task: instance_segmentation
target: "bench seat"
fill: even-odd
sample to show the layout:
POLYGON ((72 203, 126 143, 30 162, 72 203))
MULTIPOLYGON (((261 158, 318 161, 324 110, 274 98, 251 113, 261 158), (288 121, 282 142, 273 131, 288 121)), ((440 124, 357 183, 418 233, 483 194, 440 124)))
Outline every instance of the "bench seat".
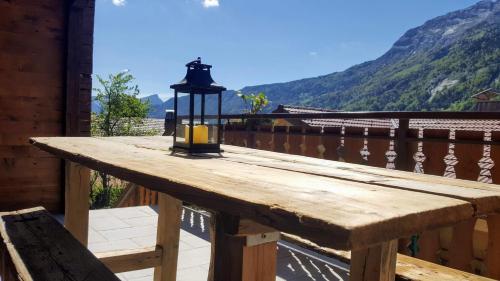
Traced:
POLYGON ((44 280, 57 281, 61 280, 84 281, 100 280, 119 281, 117 277, 83 245, 78 241, 42 207, 28 209, 5 213, 0 213, 0 232, 2 240, 0 242, 0 275, 4 281, 19 280, 44 280))

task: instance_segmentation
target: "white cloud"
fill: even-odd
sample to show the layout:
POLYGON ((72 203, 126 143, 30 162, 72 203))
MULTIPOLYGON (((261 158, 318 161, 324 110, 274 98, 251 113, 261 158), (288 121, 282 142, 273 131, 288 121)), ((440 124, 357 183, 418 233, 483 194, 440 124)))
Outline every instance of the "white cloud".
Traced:
MULTIPOLYGON (((203 0, 203 2, 202 3, 205 8, 218 7, 219 5, 219 0, 203 0)), ((114 1, 116 0, 112 0, 114 1)))
POLYGON ((315 51, 312 51, 308 53, 310 54, 308 55, 312 56, 316 56, 319 54, 315 51))
POLYGON ((118 6, 125 6, 126 4, 126 0, 112 0, 113 5, 118 6))

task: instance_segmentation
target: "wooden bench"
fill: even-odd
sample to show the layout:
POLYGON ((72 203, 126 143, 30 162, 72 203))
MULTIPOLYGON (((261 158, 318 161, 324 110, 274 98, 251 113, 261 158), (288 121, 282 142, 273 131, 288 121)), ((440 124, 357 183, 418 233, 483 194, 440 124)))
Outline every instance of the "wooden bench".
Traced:
POLYGON ((2 281, 24 280, 48 280, 52 281, 63 280, 83 281, 98 280, 118 281, 119 279, 110 270, 79 242, 42 207, 35 208, 5 213, 0 213, 0 232, 2 239, 0 246, 0 275, 2 281))

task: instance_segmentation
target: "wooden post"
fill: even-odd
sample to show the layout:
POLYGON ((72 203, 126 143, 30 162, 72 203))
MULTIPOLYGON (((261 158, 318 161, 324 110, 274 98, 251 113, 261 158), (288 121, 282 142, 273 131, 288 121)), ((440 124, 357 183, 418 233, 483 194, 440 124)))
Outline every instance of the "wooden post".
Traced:
POLYGON ((472 270, 471 263, 473 259, 473 236, 476 219, 472 219, 465 221, 458 224, 453 227, 453 231, 451 244, 449 250, 449 267, 450 267, 464 271, 471 272, 472 270))
POLYGON ((212 246, 212 255, 208 279, 210 281, 274 281, 276 277, 277 247, 277 242, 279 238, 279 232, 271 228, 246 220, 240 219, 236 217, 224 214, 218 214, 212 217, 211 227, 213 228, 210 233, 214 233, 211 238, 212 246))
POLYGON ((161 247, 162 251, 161 265, 154 268, 154 281, 175 281, 176 279, 179 244, 180 229, 181 223, 182 202, 164 193, 158 193, 158 203, 159 209, 157 235, 157 247, 161 247))
POLYGON ((396 142, 396 151, 397 155, 395 163, 396 170, 411 171, 407 155, 408 151, 407 134, 409 127, 409 119, 399 119, 399 127, 397 131, 396 142))
POLYGON ((65 210, 64 225, 76 239, 86 246, 88 242, 89 209, 90 172, 90 169, 74 162, 66 161, 65 166, 65 210))
POLYGON ((488 232, 488 244, 486 260, 487 276, 488 277, 496 279, 500 279, 500 219, 500 215, 497 214, 487 216, 488 232))
POLYGON ((392 240, 369 248, 358 250, 353 250, 351 254, 350 281, 391 281, 395 280, 395 276, 397 252, 398 240, 392 240))

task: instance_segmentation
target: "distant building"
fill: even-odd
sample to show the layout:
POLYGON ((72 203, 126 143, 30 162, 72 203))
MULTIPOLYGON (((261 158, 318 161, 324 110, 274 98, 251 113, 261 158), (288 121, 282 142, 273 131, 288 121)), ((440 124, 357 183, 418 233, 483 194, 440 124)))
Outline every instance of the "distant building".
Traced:
POLYGON ((476 102, 475 111, 490 112, 500 112, 500 100, 498 100, 494 99, 500 95, 500 94, 492 89, 489 89, 482 91, 473 95, 472 97, 476 102))

